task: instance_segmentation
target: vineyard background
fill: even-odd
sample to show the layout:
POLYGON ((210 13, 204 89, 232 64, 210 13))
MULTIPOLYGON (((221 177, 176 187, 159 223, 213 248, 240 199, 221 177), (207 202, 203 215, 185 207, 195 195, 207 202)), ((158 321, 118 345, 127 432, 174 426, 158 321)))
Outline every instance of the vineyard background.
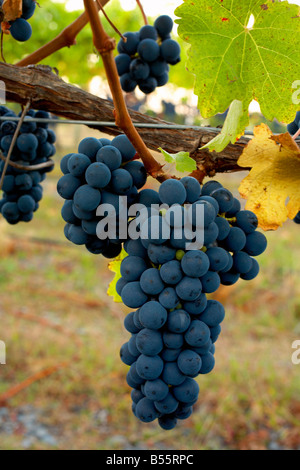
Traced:
MULTIPOLYGON (((290 222, 277 232, 268 234, 269 248, 260 258, 261 273, 257 279, 248 284, 241 282, 234 286, 220 289, 214 297, 224 304, 227 314, 217 346, 215 371, 210 375, 199 378, 200 399, 191 418, 169 433, 163 432, 156 424, 142 425, 130 412, 130 390, 126 383, 127 368, 119 359, 119 348, 129 337, 123 326, 123 320, 128 309, 121 304, 115 304, 106 295, 107 286, 112 277, 104 260, 66 242, 60 212, 62 201, 56 193, 56 183, 60 175, 59 164, 44 184, 45 196, 31 224, 11 227, 0 219, 0 304, 1 338, 7 345, 7 366, 0 366, 0 449, 232 449, 300 448, 300 407, 299 390, 300 382, 299 367, 291 363, 293 341, 300 338, 300 293, 299 280, 300 268, 299 227, 290 222), (39 379, 3 404, 1 397, 29 377, 39 379)), ((56 66, 64 78, 88 88, 88 77, 97 72, 99 66, 91 56, 86 68, 76 66, 92 50, 90 29, 86 28, 78 38, 79 46, 58 53, 45 62, 56 66)), ((77 12, 62 14, 64 5, 43 2, 47 15, 36 14, 32 22, 35 39, 26 45, 27 54, 49 39, 49 29, 42 27, 41 19, 53 14, 57 31, 77 17, 77 12)), ((174 121, 181 123, 203 123, 191 107, 192 97, 190 92, 175 94, 171 84, 169 94, 175 97, 158 111, 160 117, 174 121)), ((101 135, 82 126, 56 124, 58 139, 56 161, 73 150, 83 137, 101 135)), ((120 29, 138 29, 141 15, 137 12, 117 15, 120 29)), ((7 62, 23 57, 24 46, 6 40, 5 45, 7 62)), ((243 173, 218 177, 236 195, 243 173)), ((175 85, 182 81, 192 87, 191 79, 181 64, 170 79, 175 85)), ((130 104, 144 112, 153 110, 152 101, 139 103, 138 99, 130 104)), ((107 9, 112 17, 119 9, 115 0, 107 9)), ((209 122, 213 126, 222 124, 223 116, 218 116, 209 122)), ((270 127, 277 133, 285 128, 275 121, 270 127)), ((252 116, 251 127, 258 122, 258 114, 252 116)), ((100 80, 89 85, 102 85, 100 80)))

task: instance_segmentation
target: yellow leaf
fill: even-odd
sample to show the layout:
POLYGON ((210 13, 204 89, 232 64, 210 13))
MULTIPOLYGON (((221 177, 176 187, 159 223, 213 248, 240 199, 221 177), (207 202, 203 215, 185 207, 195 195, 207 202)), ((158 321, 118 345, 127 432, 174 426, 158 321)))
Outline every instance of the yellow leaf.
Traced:
POLYGON ((260 227, 265 230, 275 230, 283 224, 288 218, 292 219, 296 216, 300 209, 300 150, 296 143, 288 133, 275 136, 264 123, 254 129, 254 137, 244 150, 238 161, 238 165, 242 167, 251 168, 249 175, 242 181, 239 189, 241 196, 247 200, 246 209, 253 211, 258 217, 260 227))
POLYGON ((116 285, 118 281, 122 276, 121 275, 120 269, 121 267, 121 263, 124 258, 128 256, 128 255, 124 249, 123 249, 119 256, 109 263, 108 268, 109 266, 109 270, 116 274, 114 278, 109 285, 108 289, 107 294, 113 298, 114 302, 119 303, 123 302, 122 301, 121 297, 119 295, 116 290, 116 285))

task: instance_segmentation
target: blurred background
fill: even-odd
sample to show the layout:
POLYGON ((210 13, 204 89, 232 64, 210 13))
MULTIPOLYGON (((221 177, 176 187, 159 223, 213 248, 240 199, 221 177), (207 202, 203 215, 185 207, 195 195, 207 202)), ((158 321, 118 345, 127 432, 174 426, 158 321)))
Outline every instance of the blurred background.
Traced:
MULTIPOLYGON (((75 151, 81 139, 88 136, 103 137, 100 133, 78 125, 71 126, 57 123, 54 127, 57 137, 56 167, 43 184, 46 192, 32 223, 10 227, 0 218, 0 339, 7 344, 7 365, 0 365, 0 449, 98 449, 102 450, 125 449, 300 449, 300 366, 292 363, 292 343, 300 337, 300 266, 299 227, 290 221, 276 232, 267 233, 269 248, 260 258, 261 274, 251 283, 240 282, 233 287, 223 287, 212 297, 224 303, 227 313, 221 336, 216 345, 216 368, 210 375, 199 377, 200 397, 193 416, 170 432, 163 431, 155 424, 146 425, 138 422, 131 412, 130 390, 126 382, 127 367, 119 360, 119 348, 129 338, 122 323, 128 309, 121 304, 116 304, 105 294, 113 275, 107 268, 107 260, 90 254, 81 247, 76 247, 65 240, 60 212, 63 202, 56 193, 56 183, 60 176, 59 161, 65 154, 75 151)), ((186 46, 182 41, 182 63, 172 68, 170 83, 146 98, 138 93, 127 97, 128 105, 137 110, 182 124, 222 126, 226 110, 208 121, 201 118, 193 91, 193 76, 185 70, 186 46)), ((57 68, 63 79, 86 89, 102 97, 110 97, 102 66, 93 48, 90 28, 86 27, 78 36, 76 46, 58 52, 44 62, 57 68)), ((82 1, 45 0, 30 21, 33 27, 33 39, 23 44, 4 37, 4 54, 7 62, 14 63, 54 37, 82 13, 82 1)), ((142 23, 141 13, 132 1, 111 0, 105 11, 122 32, 139 30, 142 23)), ((173 15, 174 8, 182 2, 144 0, 145 12, 153 17, 163 14, 173 15)), ((259 122, 267 122, 274 132, 286 131, 286 126, 276 121, 268 123, 260 113, 257 104, 252 104, 250 129, 259 122)), ((222 176, 217 178, 238 196, 238 185, 246 173, 241 172, 222 176)), ((148 187, 156 187, 156 182, 149 180, 148 187)), ((107 31, 115 36, 107 22, 107 31)), ((19 112, 18 106, 11 104, 11 108, 19 112)))

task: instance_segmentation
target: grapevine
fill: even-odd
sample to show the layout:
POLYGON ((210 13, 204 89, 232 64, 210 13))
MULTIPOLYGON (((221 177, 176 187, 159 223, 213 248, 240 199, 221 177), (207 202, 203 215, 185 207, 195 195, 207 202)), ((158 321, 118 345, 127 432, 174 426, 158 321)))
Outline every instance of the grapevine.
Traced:
MULTIPOLYGON (((259 275, 260 267, 256 258, 267 250, 267 237, 257 229, 275 230, 289 218, 300 225, 300 201, 299 197, 300 153, 296 138, 300 133, 300 112, 289 98, 300 68, 291 51, 281 51, 295 36, 294 50, 298 50, 300 26, 291 20, 299 17, 299 9, 292 7, 293 15, 285 2, 266 2, 265 6, 251 5, 258 19, 258 26, 248 27, 251 8, 244 1, 237 21, 231 1, 187 0, 176 10, 179 35, 189 45, 187 67, 195 76, 195 91, 203 117, 208 118, 229 109, 222 131, 216 134, 208 128, 206 135, 196 130, 189 139, 190 148, 186 149, 180 138, 188 128, 177 134, 174 125, 164 142, 167 150, 157 145, 158 129, 146 137, 134 123, 133 115, 146 124, 150 118, 127 110, 126 93, 133 93, 138 87, 146 96, 168 83, 170 67, 180 63, 182 53, 179 43, 171 37, 174 21, 167 15, 161 15, 150 26, 143 11, 145 23, 138 32, 126 32, 117 43, 106 31, 101 20, 102 13, 116 32, 120 31, 103 9, 108 0, 84 0, 85 12, 53 40, 12 66, 1 64, 0 70, 13 70, 25 79, 20 92, 14 88, 13 79, 8 84, 8 97, 27 107, 18 115, 4 106, 0 107, 1 191, 0 210, 4 219, 11 225, 32 220, 43 196, 42 183, 54 166, 56 136, 47 123, 54 110, 57 115, 79 119, 83 108, 85 123, 100 112, 102 101, 55 78, 49 94, 43 67, 31 67, 64 47, 74 45, 78 34, 88 22, 92 31, 94 47, 102 59, 112 99, 107 105, 106 116, 116 122, 104 126, 115 138, 87 137, 70 153, 60 159, 61 176, 57 184, 57 193, 64 201, 61 211, 65 238, 74 245, 87 248, 88 252, 111 260, 120 272, 111 288, 114 298, 130 310, 124 321, 124 327, 131 337, 120 349, 121 362, 130 367, 125 378, 131 390, 132 412, 138 420, 147 423, 157 420, 162 429, 170 430, 191 416, 200 396, 199 376, 210 374, 215 366, 216 346, 225 316, 224 305, 212 297, 221 286, 232 286, 240 280, 251 281, 259 275), (278 97, 278 120, 289 123, 286 134, 275 135, 263 124, 255 128, 253 140, 242 136, 249 122, 248 107, 254 96, 261 101, 263 112, 270 121, 275 117, 275 102, 278 97), (267 26, 279 17, 290 26, 282 29, 280 44, 273 52, 281 61, 268 57, 257 58, 258 51, 270 40, 267 26), (238 198, 214 177, 217 172, 238 171, 243 169, 250 171, 239 187, 241 196, 247 200, 244 210, 238 198), (38 87, 30 86, 34 75, 42 77, 38 87), (149 149, 161 151, 165 160, 158 159, 149 149), (159 189, 153 189, 151 177, 158 181, 159 189), (283 70, 289 70, 294 81, 290 82, 283 70), (62 91, 69 91, 64 99, 62 91)), ((38 6, 34 0, 23 0, 20 15, 6 22, 5 3, 0 0, 2 18, 1 31, 20 42, 26 42, 33 35, 29 21, 38 6)), ((153 126, 167 123, 153 119, 153 126)))

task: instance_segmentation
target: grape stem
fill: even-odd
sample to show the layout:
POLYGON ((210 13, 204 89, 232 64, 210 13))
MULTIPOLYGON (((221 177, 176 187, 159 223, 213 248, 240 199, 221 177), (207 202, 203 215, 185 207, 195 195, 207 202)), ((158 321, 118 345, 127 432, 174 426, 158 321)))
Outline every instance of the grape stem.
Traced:
POLYGON ((136 2, 141 11, 145 24, 146 25, 150 24, 148 22, 147 14, 146 16, 144 9, 140 0, 136 0, 136 2))
POLYGON ((99 7, 104 16, 111 26, 115 31, 122 39, 125 42, 127 42, 127 38, 124 36, 123 35, 114 24, 110 19, 104 9, 100 2, 100 0, 96 0, 99 7))
MULTIPOLYGON (((55 164, 53 160, 49 160, 46 162, 34 165, 27 166, 20 164, 22 163, 17 163, 12 161, 8 161, 10 166, 19 170, 26 171, 37 171, 54 166, 55 164)), ((7 158, 0 151, 0 159, 5 162, 6 162, 7 158)))
POLYGON ((10 159, 20 131, 22 125, 26 115, 29 109, 31 104, 31 100, 28 100, 22 112, 22 114, 15 131, 10 146, 5 162, 0 181, 0 192, 2 188, 7 169, 10 163, 10 159))
MULTIPOLYGON (((49 56, 61 49, 65 47, 70 47, 76 44, 76 37, 81 31, 88 23, 88 18, 86 12, 84 12, 72 23, 63 30, 59 35, 49 42, 37 50, 20 61, 15 64, 18 66, 24 66, 33 65, 37 64, 49 56)), ((100 10, 105 5, 110 1, 108 0, 101 0, 96 0, 95 5, 96 10, 100 10)))
POLYGON ((114 114, 116 125, 122 129, 132 143, 143 162, 148 174, 161 182, 172 177, 164 172, 160 163, 156 161, 147 147, 137 130, 134 126, 128 111, 121 86, 114 58, 113 51, 115 47, 115 40, 108 35, 104 29, 98 13, 97 7, 93 0, 84 0, 85 9, 90 22, 93 34, 93 41, 95 47, 101 56, 112 95, 114 104, 114 114))

